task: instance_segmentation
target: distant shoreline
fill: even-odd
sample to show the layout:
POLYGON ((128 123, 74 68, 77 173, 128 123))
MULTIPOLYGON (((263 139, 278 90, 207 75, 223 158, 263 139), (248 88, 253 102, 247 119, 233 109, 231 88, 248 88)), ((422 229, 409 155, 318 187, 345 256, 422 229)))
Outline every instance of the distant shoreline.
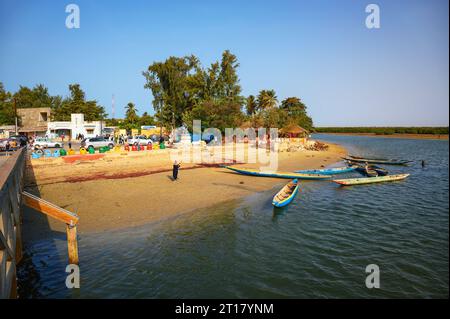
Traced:
POLYGON ((396 138, 417 139, 442 140, 448 140, 450 135, 446 134, 440 134, 442 135, 436 134, 392 134, 386 135, 371 133, 330 133, 326 132, 328 133, 313 133, 316 134, 339 135, 358 136, 378 137, 387 138, 396 138))

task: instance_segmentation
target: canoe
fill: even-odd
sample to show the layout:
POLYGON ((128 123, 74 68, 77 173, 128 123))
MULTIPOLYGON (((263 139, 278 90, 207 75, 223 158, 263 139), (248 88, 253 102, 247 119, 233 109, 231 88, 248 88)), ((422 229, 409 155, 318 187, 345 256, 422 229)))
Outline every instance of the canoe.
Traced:
POLYGON ((370 177, 376 177, 378 176, 378 172, 374 169, 374 165, 366 165, 368 166, 363 165, 359 165, 356 167, 356 171, 365 176, 370 177))
POLYGON ((362 159, 347 157, 342 158, 350 162, 363 163, 381 164, 390 165, 407 165, 407 164, 412 162, 413 161, 403 160, 397 160, 393 159, 389 160, 373 159, 362 159))
POLYGON ((274 197, 272 203, 275 207, 283 207, 287 205, 291 202, 298 192, 300 183, 299 183, 297 179, 294 179, 294 180, 285 185, 274 197))
POLYGON ((327 175, 341 174, 351 172, 353 171, 357 168, 353 166, 348 167, 348 166, 344 167, 334 168, 323 169, 303 170, 293 171, 296 173, 312 174, 327 175))
POLYGON ((248 169, 244 168, 240 169, 228 166, 223 167, 244 175, 263 177, 285 178, 292 179, 318 180, 324 180, 332 177, 328 175, 310 174, 306 174, 289 172, 279 172, 279 171, 271 173, 262 172, 258 169, 248 169))
POLYGON ((373 165, 370 165, 373 170, 377 172, 378 176, 386 176, 390 173, 387 170, 381 167, 373 165))
MULTIPOLYGON (((366 159, 366 158, 358 156, 350 155, 348 156, 354 159, 366 159)), ((383 158, 370 158, 370 160, 381 160, 385 161, 389 159, 383 158)))
POLYGON ((384 176, 372 177, 362 178, 346 179, 334 180, 332 181, 336 183, 345 186, 358 185, 375 183, 386 182, 402 180, 408 177, 411 174, 399 174, 397 175, 392 175, 384 176))

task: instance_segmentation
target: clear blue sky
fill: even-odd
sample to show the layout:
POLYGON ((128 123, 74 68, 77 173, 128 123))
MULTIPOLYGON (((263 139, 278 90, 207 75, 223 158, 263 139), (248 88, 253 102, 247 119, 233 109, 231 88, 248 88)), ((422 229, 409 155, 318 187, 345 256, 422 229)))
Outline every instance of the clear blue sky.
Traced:
POLYGON ((416 0, 362 1, 356 0, 298 1, 233 1, 110 1, 0 0, 0 79, 8 90, 15 91, 21 85, 33 86, 41 82, 48 87, 51 94, 67 95, 69 83, 80 83, 89 99, 97 99, 111 114, 111 95, 116 95, 116 117, 123 116, 125 104, 130 101, 135 103, 140 113, 145 111, 153 113, 151 92, 143 88, 145 81, 141 74, 152 62, 163 60, 169 56, 197 55, 205 66, 220 58, 221 52, 228 48, 238 57, 240 64, 239 74, 244 95, 257 94, 260 89, 275 89, 279 100, 289 96, 300 96, 307 105, 316 125, 322 126, 393 125, 449 125, 449 25, 447 0, 416 0), (365 25, 365 6, 370 3, 377 3, 381 10, 381 29, 367 29, 365 25), (70 3, 78 4, 81 12, 81 29, 67 29, 65 6, 70 3))

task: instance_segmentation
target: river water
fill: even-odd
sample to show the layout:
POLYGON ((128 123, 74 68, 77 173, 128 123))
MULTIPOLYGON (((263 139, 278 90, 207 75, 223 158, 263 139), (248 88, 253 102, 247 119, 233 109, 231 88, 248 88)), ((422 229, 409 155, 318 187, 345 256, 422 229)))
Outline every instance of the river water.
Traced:
POLYGON ((81 235, 79 239, 81 288, 69 290, 65 286, 67 255, 64 234, 27 245, 25 260, 19 270, 22 297, 61 298, 448 298, 449 244, 449 142, 440 140, 420 140, 351 136, 316 135, 315 138, 344 145, 354 155, 408 159, 416 161, 408 167, 385 166, 393 173, 411 173, 408 179, 398 182, 349 187, 342 187, 330 182, 304 182, 298 195, 290 205, 283 209, 274 209, 270 201, 283 182, 271 190, 255 194, 247 198, 140 227, 105 233, 81 235), (370 264, 377 264, 380 270, 380 289, 368 289, 365 284, 366 268, 370 264), (427 163, 423 169, 420 163, 422 159, 427 163))

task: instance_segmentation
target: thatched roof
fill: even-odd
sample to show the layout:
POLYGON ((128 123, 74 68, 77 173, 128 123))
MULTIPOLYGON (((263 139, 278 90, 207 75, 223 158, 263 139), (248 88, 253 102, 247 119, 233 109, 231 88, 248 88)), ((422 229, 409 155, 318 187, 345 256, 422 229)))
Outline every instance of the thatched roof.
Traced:
POLYGON ((310 133, 305 129, 297 125, 293 124, 280 129, 282 130, 279 131, 283 134, 306 134, 310 133))

